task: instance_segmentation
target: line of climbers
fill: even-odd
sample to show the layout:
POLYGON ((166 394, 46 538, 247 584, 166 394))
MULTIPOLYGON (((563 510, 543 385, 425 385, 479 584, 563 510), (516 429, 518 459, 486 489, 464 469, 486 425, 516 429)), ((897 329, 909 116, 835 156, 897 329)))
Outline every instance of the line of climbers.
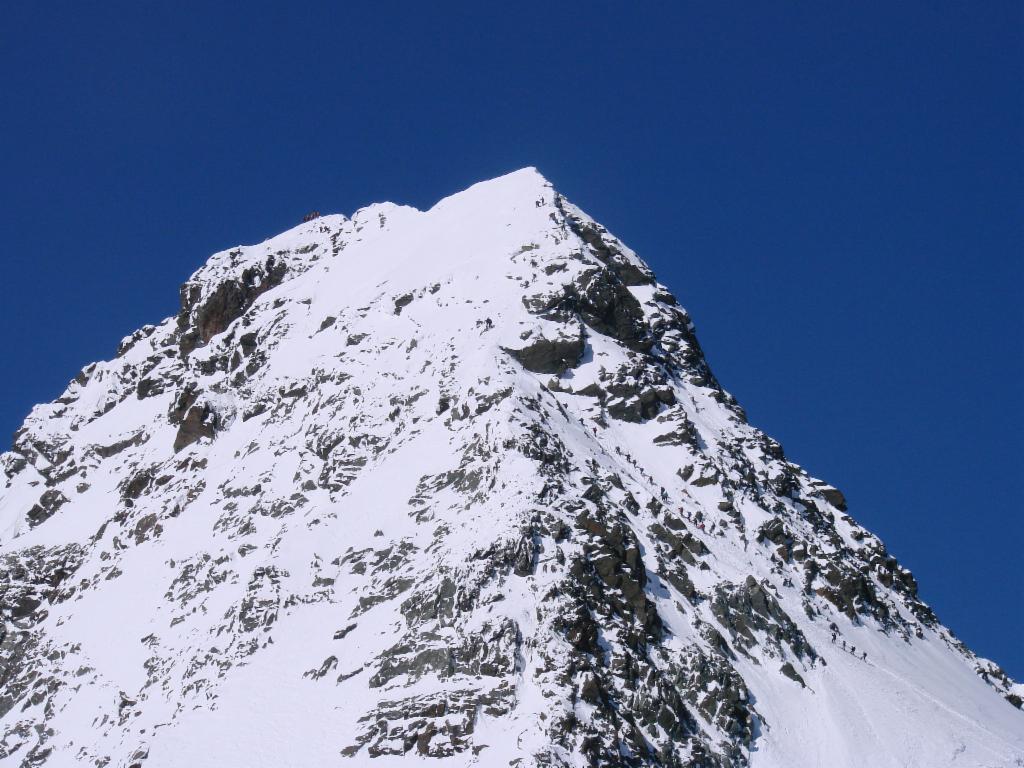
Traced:
POLYGON ((313 211, 308 213, 303 217, 302 222, 305 223, 312 221, 319 218, 321 214, 317 211, 313 211))
MULTIPOLYGON (((841 639, 841 643, 842 649, 855 657, 859 656, 857 655, 856 647, 851 644, 848 648, 845 639, 841 639)), ((838 636, 838 628, 834 623, 830 623, 831 635, 831 640, 832 644, 835 644, 838 636)), ((866 663, 867 655, 866 651, 862 651, 859 658, 866 663)))
POLYGON ((711 521, 709 529, 705 529, 704 514, 699 510, 695 511, 692 515, 689 511, 680 506, 679 511, 689 522, 694 523, 699 530, 714 534, 715 530, 715 523, 711 521))

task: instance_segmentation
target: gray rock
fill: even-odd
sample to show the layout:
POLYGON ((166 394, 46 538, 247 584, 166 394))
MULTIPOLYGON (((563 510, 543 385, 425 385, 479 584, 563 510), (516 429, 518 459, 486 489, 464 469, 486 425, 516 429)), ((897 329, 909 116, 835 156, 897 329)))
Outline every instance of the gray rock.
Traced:
POLYGON ((562 374, 567 370, 577 366, 582 358, 585 348, 585 341, 581 329, 575 334, 565 334, 552 339, 540 337, 529 344, 517 349, 506 349, 507 352, 529 371, 542 374, 562 374))

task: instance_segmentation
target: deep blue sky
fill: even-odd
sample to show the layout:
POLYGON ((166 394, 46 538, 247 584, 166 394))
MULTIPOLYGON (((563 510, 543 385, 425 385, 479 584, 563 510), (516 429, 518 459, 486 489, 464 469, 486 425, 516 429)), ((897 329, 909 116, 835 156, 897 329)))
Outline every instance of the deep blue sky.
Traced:
POLYGON ((964 641, 1024 679, 1024 583, 1021 576, 1024 391, 1022 8, 1020 2, 887 2, 730 3, 502 4, 348 3, 9 3, 0 22, 0 249, 0 360, 0 434, 11 435, 33 403, 54 398, 83 364, 112 355, 122 335, 176 311, 178 286, 213 250, 260 240, 294 224, 308 209, 345 212, 382 198, 423 207, 477 180, 535 164, 557 187, 634 247, 690 308, 713 368, 758 425, 781 441, 792 459, 846 491, 853 513, 919 576, 924 597, 964 641))

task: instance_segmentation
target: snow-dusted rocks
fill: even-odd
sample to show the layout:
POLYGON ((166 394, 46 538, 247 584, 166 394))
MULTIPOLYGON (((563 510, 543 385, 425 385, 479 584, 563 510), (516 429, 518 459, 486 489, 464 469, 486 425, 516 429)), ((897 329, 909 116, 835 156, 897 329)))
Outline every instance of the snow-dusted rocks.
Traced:
POLYGON ((86 366, 57 401, 35 408, 0 462, 0 766, 281 766, 437 764, 456 766, 1015 766, 1024 760, 1022 688, 957 641, 919 598, 915 579, 847 513, 843 494, 786 461, 779 445, 752 427, 707 367, 688 315, 630 250, 528 169, 472 187, 424 212, 388 204, 307 222, 262 244, 219 253, 184 284, 180 314, 125 338, 114 360, 86 366))

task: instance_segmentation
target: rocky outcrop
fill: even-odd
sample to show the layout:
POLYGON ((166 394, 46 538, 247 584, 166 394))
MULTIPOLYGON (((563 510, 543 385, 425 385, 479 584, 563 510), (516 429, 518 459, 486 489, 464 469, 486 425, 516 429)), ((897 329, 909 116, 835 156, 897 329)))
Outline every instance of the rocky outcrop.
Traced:
POLYGON ((38 502, 29 509, 27 515, 30 525, 34 527, 46 521, 64 505, 69 501, 59 490, 51 489, 44 492, 40 497, 38 502))
POLYGON ((748 654, 756 646, 766 644, 774 657, 792 654, 795 659, 807 659, 813 662, 818 656, 796 624, 781 607, 768 588, 751 575, 740 585, 725 583, 716 586, 711 608, 713 614, 720 624, 729 634, 732 646, 748 654))
POLYGON ((81 564, 85 551, 79 544, 60 547, 33 547, 0 556, 0 664, 0 719, 12 710, 34 687, 43 692, 56 682, 47 681, 45 672, 48 666, 39 656, 45 645, 33 628, 46 618, 50 604, 68 599, 76 591, 69 581, 81 564))
POLYGON ((573 292, 567 297, 568 303, 574 303, 581 319, 589 327, 598 332, 616 339, 631 349, 642 352, 649 351, 653 341, 640 304, 624 284, 609 269, 585 271, 573 286, 573 292))
POLYGON ((173 444, 173 450, 177 452, 203 438, 212 439, 216 433, 217 419, 215 411, 207 403, 200 405, 194 405, 189 408, 180 423, 173 444))
POLYGON ((585 348, 585 341, 581 327, 573 334, 570 329, 551 338, 537 335, 528 338, 525 346, 505 350, 525 368, 533 373, 561 374, 578 365, 583 356, 585 348))
POLYGON ((204 283, 190 281, 181 287, 181 307, 177 320, 180 337, 179 345, 182 356, 187 356, 197 347, 207 343, 216 335, 222 332, 248 309, 259 296, 282 282, 287 271, 287 264, 270 255, 264 263, 251 266, 243 270, 237 278, 226 279, 212 288, 204 283))
POLYGON ((627 286, 649 285, 655 282, 653 273, 634 255, 626 253, 624 246, 601 225, 586 218, 566 200, 558 194, 555 202, 572 232, 584 243, 595 257, 612 271, 620 282, 627 286))

